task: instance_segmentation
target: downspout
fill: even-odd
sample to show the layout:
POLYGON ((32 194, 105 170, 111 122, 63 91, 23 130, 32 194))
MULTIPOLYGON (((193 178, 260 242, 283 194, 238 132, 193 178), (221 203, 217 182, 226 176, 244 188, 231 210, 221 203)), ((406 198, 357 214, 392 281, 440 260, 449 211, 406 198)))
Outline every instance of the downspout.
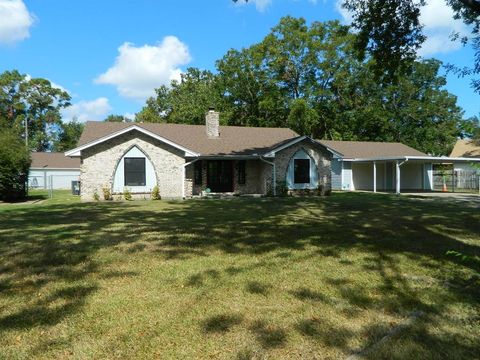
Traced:
POLYGON ((259 159, 264 162, 272 166, 273 166, 273 196, 276 196, 276 166, 274 162, 270 162, 266 160, 261 156, 260 155, 259 159))
POLYGON ((397 182, 396 189, 396 193, 399 194, 400 194, 401 190, 401 182, 400 167, 404 164, 409 161, 409 158, 407 157, 406 156, 405 160, 400 163, 399 164, 397 159, 396 167, 397 171, 396 172, 396 184, 397 182))
POLYGON ((189 162, 182 165, 183 166, 182 179, 182 197, 184 200, 186 196, 185 191, 185 182, 186 174, 185 176, 186 168, 187 166, 192 164, 199 160, 199 158, 197 158, 194 160, 189 162))

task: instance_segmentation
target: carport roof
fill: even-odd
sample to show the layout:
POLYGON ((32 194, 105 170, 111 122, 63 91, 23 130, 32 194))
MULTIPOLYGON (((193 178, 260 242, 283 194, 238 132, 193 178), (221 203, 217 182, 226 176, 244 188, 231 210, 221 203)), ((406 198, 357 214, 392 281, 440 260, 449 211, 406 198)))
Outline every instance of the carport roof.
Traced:
POLYGON ((401 157, 414 156, 428 156, 428 155, 404 144, 396 142, 380 142, 358 141, 345 141, 323 140, 316 140, 320 143, 330 149, 342 155, 345 159, 370 158, 401 157))

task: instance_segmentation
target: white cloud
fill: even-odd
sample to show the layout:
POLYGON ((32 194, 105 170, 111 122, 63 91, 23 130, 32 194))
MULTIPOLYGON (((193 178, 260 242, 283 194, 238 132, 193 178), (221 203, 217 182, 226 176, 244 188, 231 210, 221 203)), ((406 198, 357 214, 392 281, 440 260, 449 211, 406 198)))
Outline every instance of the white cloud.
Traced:
POLYGON ((136 114, 134 113, 128 113, 128 112, 124 114, 124 117, 128 119, 133 121, 134 119, 135 121, 136 114))
POLYGON ((273 0, 247 0, 249 1, 244 0, 240 0, 236 3, 239 5, 241 5, 254 4, 258 12, 263 12, 271 5, 272 1, 273 0))
POLYGON ((335 4, 335 7, 337 11, 341 15, 343 23, 347 24, 351 24, 351 23, 353 20, 352 14, 346 9, 342 7, 343 1, 344 0, 337 0, 335 4))
POLYGON ((22 0, 0 0, 0 44, 11 44, 25 39, 30 36, 29 30, 34 21, 34 17, 30 13, 22 0))
POLYGON ((446 53, 457 50, 463 46, 459 41, 451 41, 450 36, 454 33, 458 33, 463 36, 468 35, 468 27, 460 20, 453 19, 454 13, 451 7, 443 0, 427 0, 425 6, 421 9, 420 21, 424 26, 424 32, 427 37, 427 39, 420 50, 418 55, 426 56, 438 53, 446 53))
POLYGON ((148 45, 137 47, 130 43, 126 42, 118 48, 119 54, 115 60, 115 64, 105 72, 95 79, 95 83, 115 85, 119 94, 125 97, 142 100, 154 94, 154 89, 162 85, 169 85, 172 80, 179 80, 182 71, 179 67, 190 62, 191 58, 188 47, 175 36, 166 36, 162 42, 154 46, 148 45))
POLYGON ((75 116, 79 122, 84 122, 88 120, 103 120, 106 116, 112 109, 112 108, 107 97, 100 97, 96 99, 89 101, 80 101, 71 105, 71 106, 62 110, 62 116, 65 121, 71 121, 75 116))
MULTIPOLYGON (((443 0, 426 0, 426 5, 421 8, 420 23, 425 26, 423 30, 427 38, 419 52, 419 56, 427 56, 439 53, 446 53, 457 50, 462 46, 460 41, 451 41, 450 36, 453 33, 458 33, 463 36, 468 35, 468 27, 460 20, 454 20, 453 17, 454 14, 452 8, 443 0)), ((336 9, 340 14, 344 23, 350 24, 352 21, 351 13, 342 7, 343 0, 336 0, 336 9)))

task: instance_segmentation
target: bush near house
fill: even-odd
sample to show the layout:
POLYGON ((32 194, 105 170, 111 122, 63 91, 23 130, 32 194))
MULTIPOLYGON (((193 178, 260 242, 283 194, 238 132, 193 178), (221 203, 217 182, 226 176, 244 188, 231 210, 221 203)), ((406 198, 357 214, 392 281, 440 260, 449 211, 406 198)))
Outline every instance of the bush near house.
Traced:
POLYGON ((31 161, 29 152, 26 151, 25 145, 17 134, 13 130, 4 129, 0 134, 0 200, 11 201, 19 200, 25 198, 26 194, 26 182, 31 161))

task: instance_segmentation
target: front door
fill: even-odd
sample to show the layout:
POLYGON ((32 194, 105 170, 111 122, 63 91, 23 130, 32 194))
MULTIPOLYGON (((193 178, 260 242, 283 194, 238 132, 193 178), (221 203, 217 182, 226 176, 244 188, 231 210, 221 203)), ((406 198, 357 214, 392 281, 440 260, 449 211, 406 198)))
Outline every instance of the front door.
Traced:
POLYGON ((233 161, 216 160, 207 161, 207 187, 213 192, 233 192, 233 161))

